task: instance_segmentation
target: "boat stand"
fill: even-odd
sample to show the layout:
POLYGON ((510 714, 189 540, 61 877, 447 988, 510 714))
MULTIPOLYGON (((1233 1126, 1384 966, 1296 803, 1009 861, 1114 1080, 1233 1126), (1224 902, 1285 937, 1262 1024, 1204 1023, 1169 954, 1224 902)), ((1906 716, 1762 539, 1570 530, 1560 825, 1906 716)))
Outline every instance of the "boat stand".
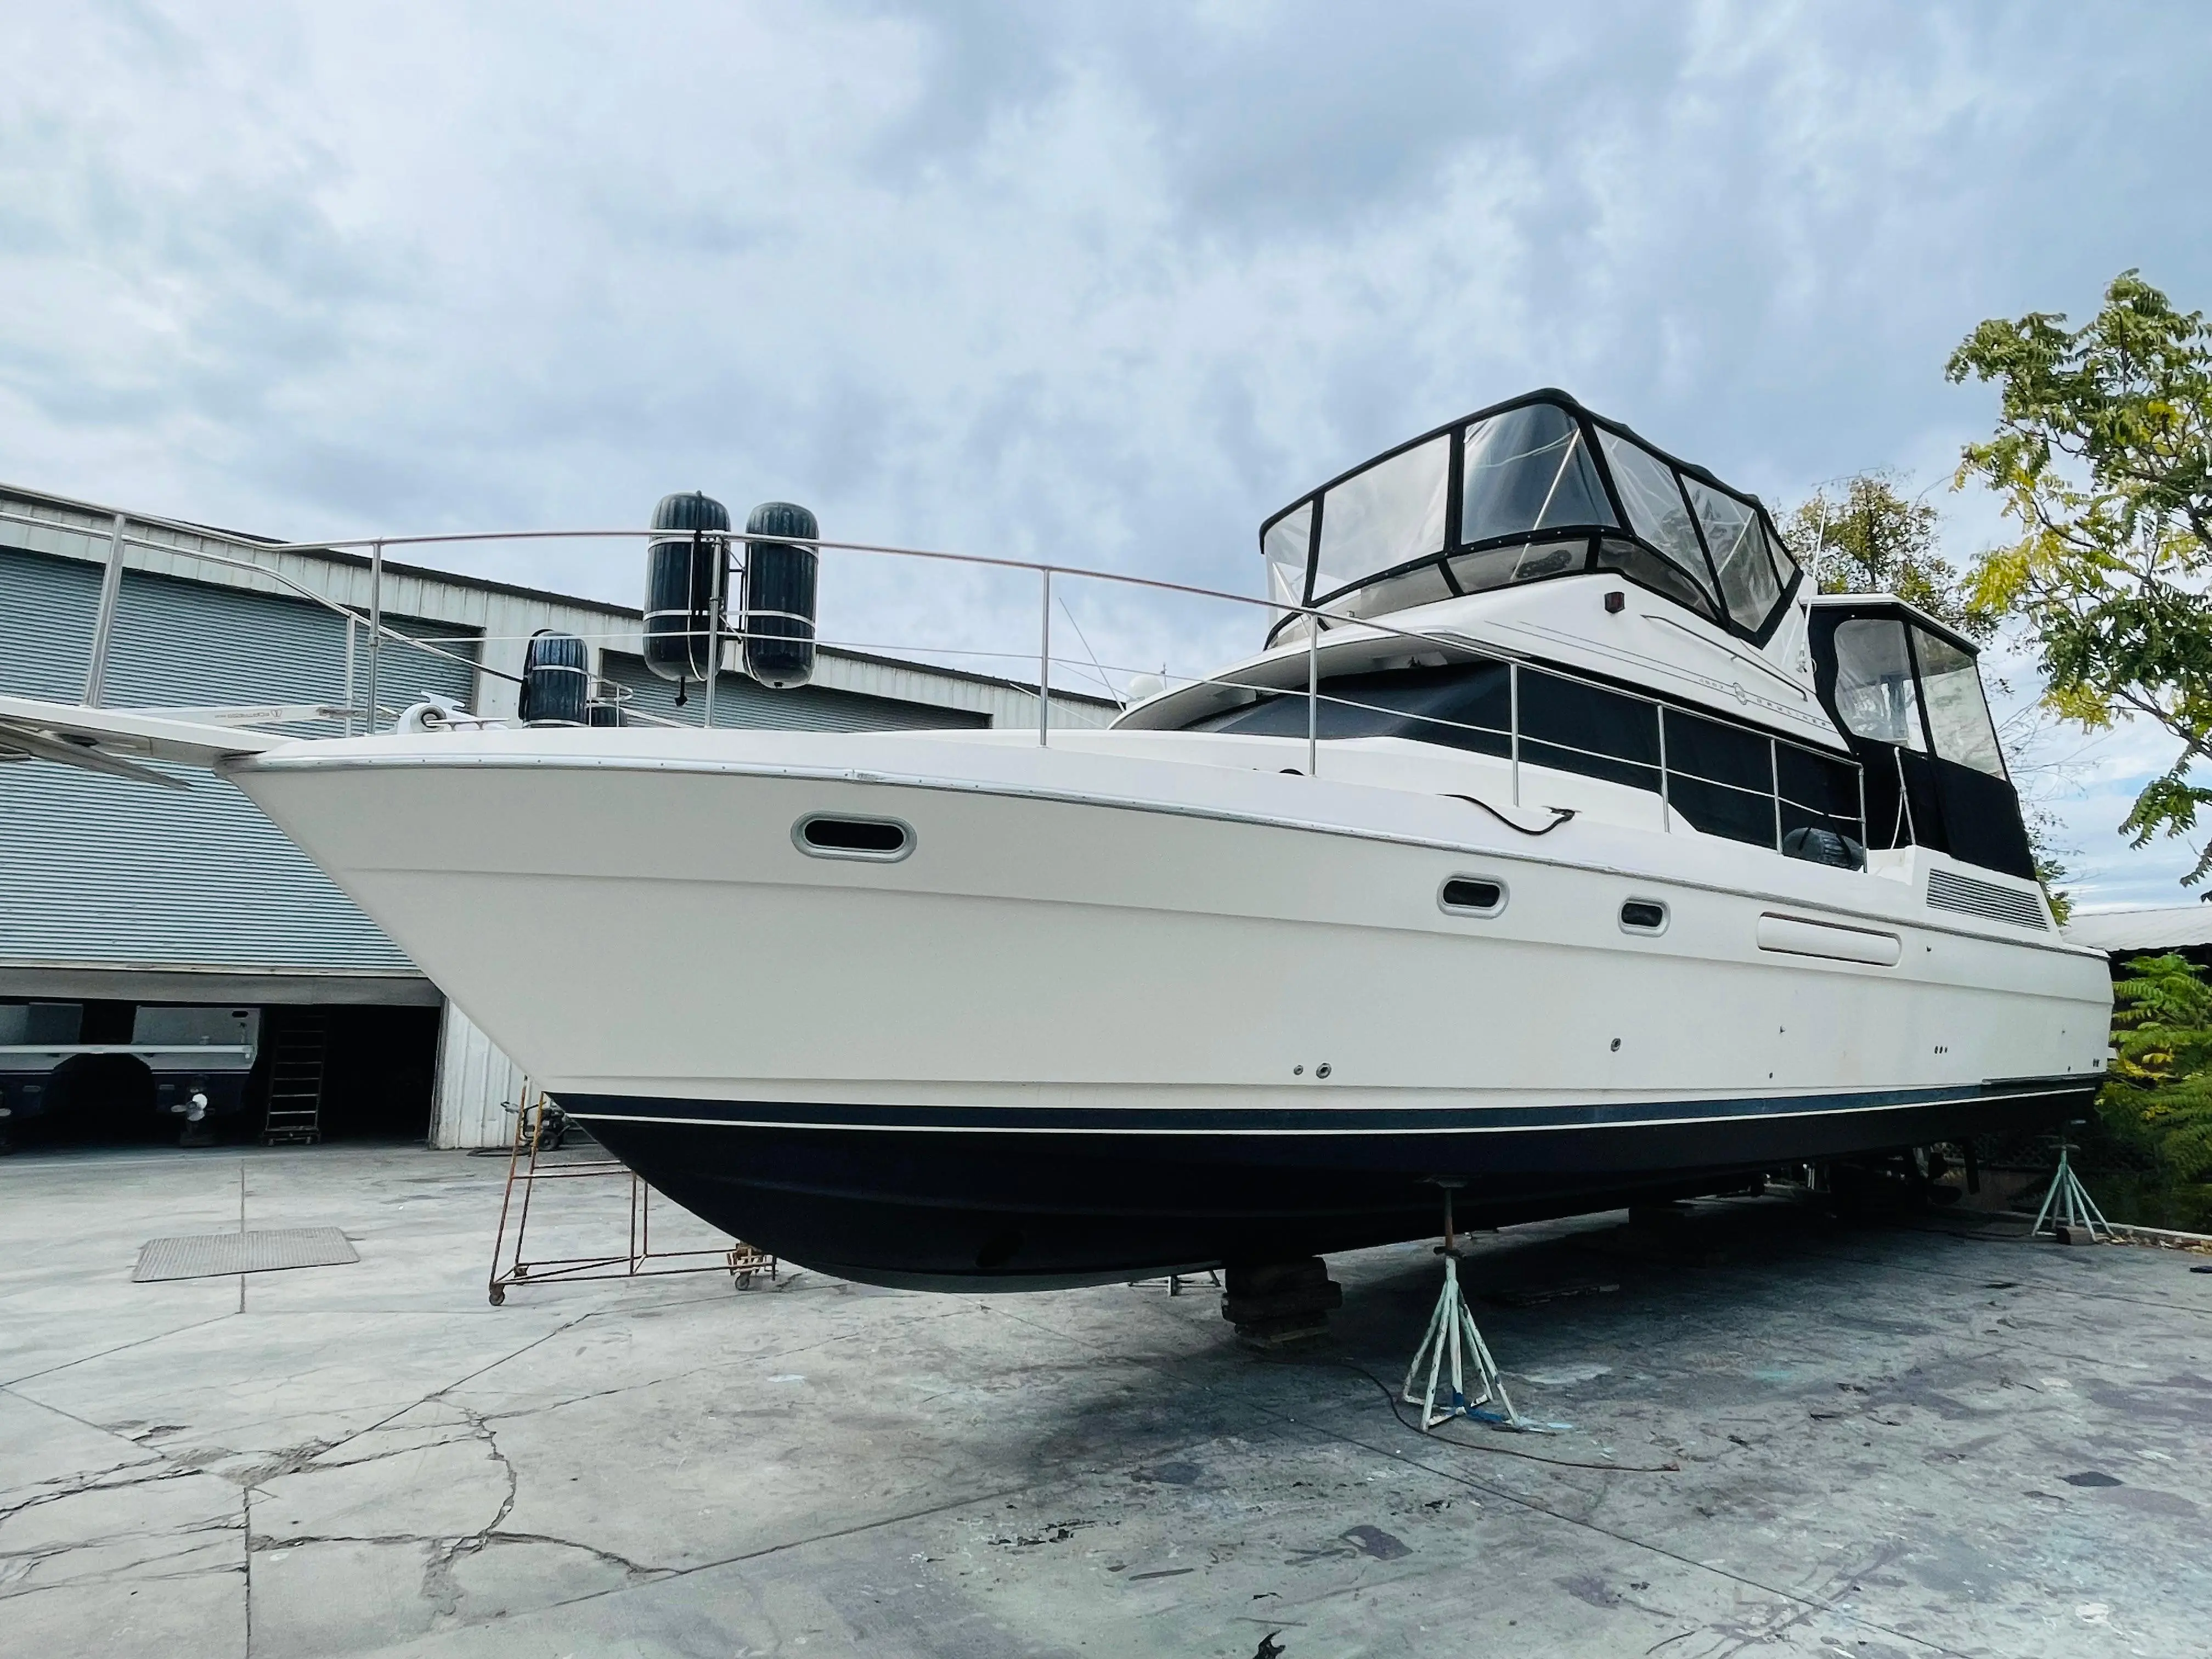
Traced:
POLYGON ((1443 1188, 1444 1242, 1437 1252, 1443 1259, 1443 1284, 1425 1335, 1409 1367, 1402 1395, 1405 1403, 1419 1407, 1424 1432, 1458 1417, 1521 1431, 1532 1427, 1518 1415, 1465 1299, 1457 1278, 1458 1248, 1453 1217, 1452 1194, 1460 1182, 1437 1182, 1443 1188), (1425 1363, 1425 1391, 1414 1393, 1425 1363), (1438 1392, 1448 1386, 1448 1403, 1438 1405, 1438 1392))
POLYGON ((2053 1237, 2071 1238, 2077 1232, 2094 1243, 2100 1233, 2108 1243, 2113 1241, 2114 1232, 2070 1165, 2070 1141, 2061 1134, 2058 1165, 2028 1237, 2032 1238, 2049 1233, 2053 1237))
MULTIPOLYGON (((1188 1273, 1177 1273, 1128 1281, 1130 1288, 1139 1288, 1165 1283, 1170 1297, 1180 1297, 1184 1291, 1186 1281, 1195 1282, 1198 1274, 1188 1273)), ((1206 1269, 1206 1279, 1213 1288, 1219 1288, 1222 1283, 1219 1269, 1206 1269)))
POLYGON ((503 1305, 508 1287, 518 1284, 624 1279, 726 1270, 735 1288, 749 1288, 762 1273, 773 1284, 778 1278, 777 1258, 738 1240, 724 1248, 655 1251, 650 1243, 650 1188, 627 1166, 612 1158, 546 1159, 541 1154, 554 1151, 565 1131, 548 1125, 564 1122, 559 1110, 540 1090, 534 1097, 526 1078, 516 1125, 487 1296, 492 1306, 503 1305), (538 1181, 627 1178, 630 1183, 629 1246, 623 1255, 526 1260, 524 1250, 533 1190, 538 1181), (511 1254, 507 1242, 510 1214, 515 1221, 511 1254))

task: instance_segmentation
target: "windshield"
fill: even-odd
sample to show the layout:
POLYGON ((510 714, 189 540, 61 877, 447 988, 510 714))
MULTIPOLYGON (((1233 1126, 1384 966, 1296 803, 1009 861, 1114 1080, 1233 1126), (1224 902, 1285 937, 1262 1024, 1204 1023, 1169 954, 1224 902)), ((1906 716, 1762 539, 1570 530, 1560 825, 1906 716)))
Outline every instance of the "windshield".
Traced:
POLYGON ((1262 527, 1270 600, 1279 607, 1270 638, 1278 643, 1306 626, 1282 608, 1312 604, 1340 618, 1370 617, 1504 586, 1601 570, 1632 581, 1732 632, 1762 641, 1776 624, 1800 576, 1759 505, 1582 410, 1563 394, 1542 393, 1459 423, 1372 462, 1297 502, 1262 527))
POLYGON ((1514 410, 1469 425, 1464 434, 1463 495, 1461 541, 1471 544, 1537 529, 1615 525, 1614 517, 1578 425, 1565 410, 1554 404, 1540 404, 1514 410))

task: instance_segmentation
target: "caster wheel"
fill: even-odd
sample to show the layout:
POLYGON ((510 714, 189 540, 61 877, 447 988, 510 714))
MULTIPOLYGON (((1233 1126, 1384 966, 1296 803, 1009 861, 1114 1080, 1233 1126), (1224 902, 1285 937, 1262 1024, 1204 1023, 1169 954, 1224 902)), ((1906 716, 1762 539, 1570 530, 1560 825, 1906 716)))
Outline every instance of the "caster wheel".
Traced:
POLYGON ((489 1291, 489 1299, 491 1305, 496 1307, 503 1305, 506 1298, 504 1288, 495 1286, 489 1291))

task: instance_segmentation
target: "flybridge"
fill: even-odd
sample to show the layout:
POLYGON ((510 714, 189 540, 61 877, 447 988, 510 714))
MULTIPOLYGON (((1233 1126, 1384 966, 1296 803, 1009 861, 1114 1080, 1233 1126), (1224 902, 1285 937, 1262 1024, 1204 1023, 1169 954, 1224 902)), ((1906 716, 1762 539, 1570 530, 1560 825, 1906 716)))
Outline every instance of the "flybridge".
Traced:
MULTIPOLYGON (((1369 617, 1511 584, 1600 571, 1633 581, 1757 646, 1771 636, 1801 577, 1762 505, 1699 468, 1666 455, 1624 427, 1593 414, 1563 392, 1546 389, 1496 405, 1403 444, 1308 495, 1265 521, 1261 534, 1272 597, 1281 607, 1323 606, 1335 617, 1369 617)), ((1270 644, 1304 635, 1307 619, 1293 614, 1277 622, 1270 644)))

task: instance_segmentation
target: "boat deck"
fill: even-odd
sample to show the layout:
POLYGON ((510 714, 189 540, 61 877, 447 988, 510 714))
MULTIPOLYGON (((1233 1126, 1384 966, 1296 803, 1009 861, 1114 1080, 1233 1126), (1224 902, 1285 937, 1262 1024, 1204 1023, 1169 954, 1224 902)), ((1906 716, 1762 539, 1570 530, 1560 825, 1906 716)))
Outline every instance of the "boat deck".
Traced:
MULTIPOLYGON (((1667 1655, 2168 1654, 2197 1650, 2212 1583, 2203 1471, 2212 1461, 2212 1279, 2181 1252, 2035 1244, 1967 1224, 1845 1228, 1775 1200, 1705 1202, 1663 1237, 1631 1233, 1620 1214, 1481 1238, 1465 1270, 1486 1331, 1523 1411, 1574 1426, 1552 1437, 1410 1433, 1371 1380, 1404 1364, 1436 1294, 1435 1258, 1414 1245, 1333 1260, 1346 1295, 1334 1345, 1307 1358, 1266 1360, 1237 1348, 1207 1288, 1144 1285, 996 1298, 898 1294, 799 1274, 742 1291, 712 1276, 514 1289, 496 1310, 483 1297, 504 1161, 344 1145, 308 1151, 24 1155, 0 1164, 0 1620, 26 1653, 514 1655, 1076 1653, 1320 1656, 1483 1651, 1667 1655), (133 1285, 138 1249, 154 1237, 314 1225, 342 1227, 356 1264, 133 1285)), ((623 1237, 624 1197, 580 1183, 568 1223, 580 1246, 623 1237)))

